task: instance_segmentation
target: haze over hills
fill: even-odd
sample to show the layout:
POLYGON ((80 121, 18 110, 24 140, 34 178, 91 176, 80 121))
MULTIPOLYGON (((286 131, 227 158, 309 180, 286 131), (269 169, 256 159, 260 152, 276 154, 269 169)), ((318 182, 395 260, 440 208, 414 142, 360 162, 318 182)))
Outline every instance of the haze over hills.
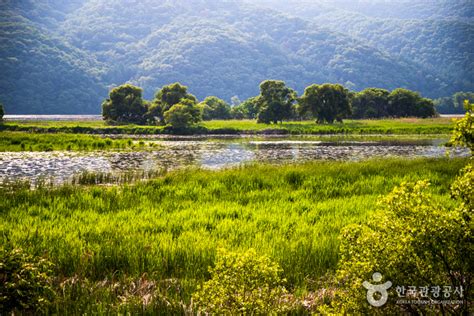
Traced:
POLYGON ((5 69, 0 76, 0 101, 4 103, 8 113, 99 113, 101 101, 107 97, 108 87, 131 81, 145 89, 145 98, 150 98, 161 85, 178 81, 189 86, 191 92, 201 99, 211 94, 228 100, 235 95, 242 100, 258 94, 258 84, 264 79, 281 79, 301 93, 305 86, 314 83, 339 82, 354 90, 375 86, 389 89, 404 87, 419 91, 430 97, 446 96, 461 90, 474 90, 474 74, 472 5, 466 0, 449 6, 447 2, 428 2, 398 5, 362 1, 357 5, 348 5, 348 1, 289 1, 261 0, 258 4, 237 0, 220 1, 202 0, 155 1, 151 0, 135 1, 76 0, 67 2, 56 0, 0 1, 0 68, 5 69))

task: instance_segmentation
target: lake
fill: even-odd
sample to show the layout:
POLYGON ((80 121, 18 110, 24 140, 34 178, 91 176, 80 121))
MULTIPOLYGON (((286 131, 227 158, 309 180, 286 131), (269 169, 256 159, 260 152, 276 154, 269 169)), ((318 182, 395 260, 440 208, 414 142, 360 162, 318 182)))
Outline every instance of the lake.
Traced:
MULTIPOLYGON (((146 172, 187 167, 199 167, 213 169, 232 167, 247 163, 260 162, 275 164, 293 163, 317 160, 341 160, 354 161, 372 158, 393 157, 442 157, 446 155, 446 148, 442 146, 448 139, 424 137, 394 136, 330 136, 266 137, 194 137, 146 138, 135 136, 135 141, 156 142, 157 147, 149 150, 129 151, 105 151, 83 152, 56 151, 48 152, 0 152, 0 182, 21 180, 29 180, 33 182, 43 179, 57 183, 68 181, 75 175, 84 172, 117 173, 134 172, 146 172)), ((463 149, 456 149, 451 152, 451 157, 468 156, 470 151, 463 149)))

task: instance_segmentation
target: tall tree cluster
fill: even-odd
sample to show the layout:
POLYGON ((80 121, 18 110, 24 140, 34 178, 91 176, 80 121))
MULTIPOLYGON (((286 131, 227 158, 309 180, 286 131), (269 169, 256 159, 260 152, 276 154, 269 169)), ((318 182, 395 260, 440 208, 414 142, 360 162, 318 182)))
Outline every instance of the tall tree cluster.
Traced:
POLYGON ((127 84, 122 85, 111 90, 108 99, 103 102, 102 107, 102 112, 104 120, 120 123, 130 123, 167 124, 179 129, 188 127, 201 121, 201 112, 198 107, 196 97, 187 91, 187 87, 177 83, 164 86, 156 92, 155 97, 150 103, 142 98, 142 89, 133 85, 127 84))
POLYGON ((434 100, 435 107, 438 112, 444 114, 461 114, 465 113, 466 109, 464 107, 464 101, 467 100, 471 103, 474 103, 474 92, 460 92, 454 93, 451 97, 447 97, 439 98, 434 100))
POLYGON ((434 116, 436 113, 433 101, 422 97, 419 93, 402 88, 396 89, 391 92, 384 89, 370 88, 354 94, 352 98, 353 114, 353 118, 371 118, 394 117, 420 117, 424 118, 434 116))
POLYGON ((303 115, 309 113, 316 119, 318 123, 329 122, 327 123, 332 123, 336 120, 342 123, 342 119, 350 117, 351 113, 351 103, 349 90, 339 84, 328 84, 318 85, 314 84, 306 88, 304 94, 299 100, 299 112, 303 115))
POLYGON ((188 88, 180 83, 175 83, 164 86, 156 92, 153 100, 149 101, 144 100, 142 96, 143 92, 141 88, 127 84, 112 89, 108 99, 102 103, 104 120, 119 123, 153 124, 170 125, 176 128, 185 128, 198 123, 202 120, 224 119, 257 119, 258 123, 277 124, 285 120, 315 119, 319 123, 326 123, 341 122, 346 118, 418 117, 430 117, 436 115, 433 101, 422 97, 419 93, 401 88, 392 91, 376 88, 369 88, 359 92, 352 92, 340 84, 314 84, 307 87, 302 96, 298 97, 296 91, 286 85, 284 81, 276 80, 265 80, 260 85, 260 94, 242 102, 234 100, 232 106, 223 100, 213 96, 206 97, 200 104, 196 97, 188 92, 188 88))

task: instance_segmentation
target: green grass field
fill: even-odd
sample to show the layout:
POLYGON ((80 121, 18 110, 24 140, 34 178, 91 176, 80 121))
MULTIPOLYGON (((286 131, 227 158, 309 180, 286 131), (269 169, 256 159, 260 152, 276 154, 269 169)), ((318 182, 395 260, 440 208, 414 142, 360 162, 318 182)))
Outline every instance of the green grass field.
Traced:
POLYGON ((341 228, 350 223, 364 222, 375 214, 377 200, 402 182, 429 178, 435 198, 446 205, 450 205, 449 186, 468 159, 407 159, 373 160, 362 162, 315 162, 299 165, 274 166, 257 164, 222 171, 188 170, 175 171, 154 180, 133 185, 109 186, 69 186, 31 190, 21 187, 0 189, 0 237, 2 247, 19 247, 31 254, 48 258, 53 262, 59 296, 52 311, 60 314, 71 313, 117 312, 137 308, 137 312, 143 312, 142 297, 153 290, 163 298, 148 306, 148 312, 183 312, 183 304, 189 307, 191 295, 198 285, 208 278, 208 267, 213 265, 217 247, 233 250, 256 249, 259 253, 266 254, 281 265, 288 289, 294 293, 303 293, 317 290, 317 279, 334 273, 338 260, 338 237, 341 228), (153 284, 149 291, 131 291, 132 286, 143 286, 153 284))
POLYGON ((143 150, 157 147, 155 143, 128 139, 112 139, 99 136, 79 134, 68 134, 64 133, 50 134, 41 134, 22 132, 0 132, 0 152, 23 151, 50 151, 57 150, 80 151, 103 150, 143 150))
MULTIPOLYGON (((200 126, 186 131, 190 134, 225 134, 272 133, 295 134, 450 134, 454 124, 452 118, 434 118, 426 119, 406 118, 404 119, 362 120, 346 120, 342 123, 328 124, 317 124, 313 121, 287 122, 280 124, 260 124, 250 120, 208 121, 202 122, 200 126)), ((7 122, 0 126, 0 131, 23 131, 41 133, 78 133, 101 134, 165 134, 171 131, 161 126, 149 126, 129 125, 111 126, 102 121, 86 121, 82 122, 72 121, 41 121, 7 122)))
POLYGON ((207 121, 202 123, 208 130, 217 130, 229 128, 244 131, 283 130, 290 134, 386 134, 449 134, 454 125, 452 119, 448 118, 440 118, 424 119, 408 118, 406 119, 361 120, 346 120, 342 123, 326 124, 317 124, 313 121, 289 122, 284 122, 281 124, 272 125, 257 123, 254 121, 244 120, 240 121, 236 120, 228 121, 207 121))

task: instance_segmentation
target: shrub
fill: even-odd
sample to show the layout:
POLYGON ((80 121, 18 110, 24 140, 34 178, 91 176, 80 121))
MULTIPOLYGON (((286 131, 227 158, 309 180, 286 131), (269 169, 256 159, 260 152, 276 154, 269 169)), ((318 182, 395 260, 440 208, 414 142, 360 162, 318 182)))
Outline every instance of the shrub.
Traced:
MULTIPOLYGON (((379 202, 380 213, 366 225, 350 225, 343 230, 340 249, 341 257, 337 277, 342 286, 337 297, 332 303, 332 312, 364 314, 368 313, 393 314, 405 313, 420 314, 433 313, 468 314, 472 297, 472 268, 474 264, 473 237, 474 227, 472 220, 474 205, 474 171, 471 162, 462 171, 451 187, 451 196, 457 201, 458 206, 449 208, 439 205, 428 192, 428 182, 404 183, 379 202), (368 292, 362 287, 363 281, 369 281, 372 275, 375 281, 391 281, 394 286, 390 288, 388 298, 404 297, 404 301, 399 304, 389 299, 381 309, 368 304, 368 292), (411 291, 406 300, 403 292, 405 286, 421 289, 435 286, 459 291, 432 297, 425 292, 411 291), (445 299, 460 301, 455 304, 419 304, 415 301, 445 299), (382 273, 386 280, 377 280, 375 272, 382 273)), ((473 149, 472 115, 473 105, 466 101, 467 116, 458 121, 451 140, 451 145, 464 146, 473 149)), ((323 306, 320 311, 328 312, 323 306)))
POLYGON ((211 279, 204 283, 202 287, 194 294, 194 298, 197 305, 204 312, 220 314, 234 314, 238 313, 259 314, 275 313, 285 308, 281 302, 282 295, 286 292, 282 284, 285 281, 279 277, 281 270, 278 265, 265 256, 259 256, 253 248, 243 253, 229 252, 223 250, 219 250, 215 267, 210 269, 211 279))
MULTIPOLYGON (((338 297, 332 304, 337 313, 381 313, 385 314, 437 312, 459 314, 468 313, 468 303, 472 298, 472 269, 474 262, 472 247, 473 226, 471 221, 472 215, 472 187, 474 187, 474 173, 471 165, 462 170, 462 176, 457 179, 452 187, 453 196, 461 202, 459 207, 450 210, 437 204, 428 192, 428 184, 425 180, 413 184, 405 183, 395 189, 386 197, 380 201, 380 214, 367 225, 352 225, 344 228, 341 239, 341 258, 337 278, 343 285, 338 297), (400 286, 415 286, 416 288, 428 286, 448 286, 453 290, 462 287, 463 291, 462 296, 451 293, 449 300, 461 300, 463 304, 449 305, 396 304, 394 297, 398 298, 400 286), (361 286, 364 280, 370 281, 373 272, 380 272, 384 278, 383 282, 390 280, 393 284, 390 290, 388 303, 379 309, 368 304, 366 297, 367 291, 361 286)), ((419 294, 413 293, 411 300, 424 299, 419 294)))
POLYGON ((0 253, 0 311, 10 313, 26 311, 31 312, 44 312, 55 297, 55 293, 52 286, 52 264, 45 259, 34 257, 24 252, 20 249, 7 250, 3 248, 0 253))
POLYGON ((457 121, 453 134, 450 141, 450 144, 456 146, 464 146, 469 148, 473 153, 474 149, 474 129, 472 125, 474 120, 474 104, 473 104, 466 100, 464 103, 464 108, 465 106, 467 112, 463 118, 457 121))

